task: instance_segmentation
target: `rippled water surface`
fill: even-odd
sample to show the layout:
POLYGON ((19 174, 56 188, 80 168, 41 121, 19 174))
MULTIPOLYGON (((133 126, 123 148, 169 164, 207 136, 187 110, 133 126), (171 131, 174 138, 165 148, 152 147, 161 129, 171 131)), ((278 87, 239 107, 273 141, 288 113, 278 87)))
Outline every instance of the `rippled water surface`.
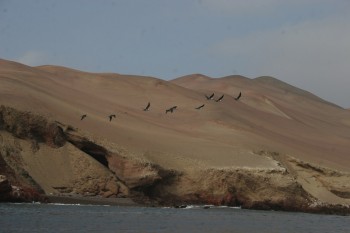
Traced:
POLYGON ((198 208, 183 209, 163 208, 128 207, 106 206, 60 205, 36 204, 0 204, 0 232, 144 232, 171 232, 199 232, 204 233, 209 232, 258 233, 271 233, 278 232, 291 233, 314 232, 321 233, 325 232, 350 233, 350 217, 344 216, 321 215, 298 213, 266 211, 257 211, 226 208, 212 208, 208 209, 198 208))

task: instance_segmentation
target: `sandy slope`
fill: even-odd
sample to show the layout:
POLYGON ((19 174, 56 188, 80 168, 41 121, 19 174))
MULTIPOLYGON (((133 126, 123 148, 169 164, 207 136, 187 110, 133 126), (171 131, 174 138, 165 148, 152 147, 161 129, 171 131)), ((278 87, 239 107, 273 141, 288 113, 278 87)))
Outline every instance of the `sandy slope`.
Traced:
POLYGON ((2 72, 1 99, 3 104, 14 106, 19 109, 24 109, 46 115, 58 121, 68 124, 122 146, 135 156, 144 157, 152 161, 180 169, 193 164, 200 164, 204 166, 260 166, 264 167, 275 166, 270 160, 254 155, 251 147, 243 148, 240 143, 246 143, 251 137, 255 137, 251 132, 240 129, 250 127, 239 123, 240 119, 225 112, 225 103, 208 103, 203 98, 202 94, 178 86, 168 82, 148 77, 142 77, 102 74, 89 74, 64 68, 47 66, 36 68, 26 67, 19 65, 25 72, 25 76, 17 68, 7 72, 2 72), (165 109, 175 105, 179 107, 173 114, 165 114, 165 109), (141 111, 150 100, 152 108, 147 112, 141 111), (195 110, 194 107, 206 103, 207 107, 200 111, 195 110), (118 117, 110 123, 107 116, 115 113, 118 117), (88 114, 86 119, 80 122, 80 115, 88 114))
POLYGON ((201 75, 192 75, 176 79, 169 82, 150 77, 145 77, 115 74, 106 74, 88 73, 62 67, 52 66, 31 67, 0 59, 0 104, 14 107, 20 110, 26 110, 72 126, 89 135, 111 150, 123 148, 126 156, 133 157, 158 164, 165 168, 183 171, 212 168, 238 168, 271 169, 279 168, 280 161, 261 152, 277 153, 285 156, 289 156, 314 165, 350 173, 350 112, 323 100, 307 92, 270 77, 262 77, 253 79, 237 76, 214 79, 201 75), (220 102, 205 99, 204 94, 215 93, 215 99, 225 93, 224 99, 220 102), (175 105, 179 107, 172 113, 165 114, 166 109, 175 105), (150 112, 142 110, 151 101, 150 112), (242 91, 242 98, 238 101, 233 99, 242 91), (109 122, 108 115, 116 114, 116 118, 109 122), (194 109, 201 104, 206 104, 201 110, 194 109), (88 114, 84 120, 80 121, 81 114, 88 114))
POLYGON ((349 159, 349 140, 350 134, 348 120, 350 116, 347 111, 331 103, 325 101, 310 93, 289 85, 271 77, 261 77, 254 79, 250 79, 239 76, 232 76, 219 79, 212 79, 207 77, 198 79, 198 75, 190 75, 173 80, 172 82, 184 87, 205 93, 222 93, 226 95, 227 106, 230 110, 232 115, 235 114, 243 118, 238 124, 247 126, 256 135, 262 136, 270 141, 264 146, 272 146, 270 149, 286 153, 301 159, 320 165, 327 166, 348 171, 349 159), (239 92, 244 93, 239 101, 234 101, 232 98, 237 96, 239 92))

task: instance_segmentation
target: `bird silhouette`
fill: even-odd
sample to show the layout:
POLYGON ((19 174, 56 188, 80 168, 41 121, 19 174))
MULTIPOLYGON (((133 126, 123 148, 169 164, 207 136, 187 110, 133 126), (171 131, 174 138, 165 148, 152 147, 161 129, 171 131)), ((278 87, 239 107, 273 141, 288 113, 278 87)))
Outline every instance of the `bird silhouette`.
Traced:
POLYGON ((109 118, 110 121, 114 118, 112 117, 116 118, 116 115, 114 114, 110 115, 109 118))
POLYGON ((206 104, 202 104, 202 105, 195 108, 196 109, 198 110, 204 107, 205 105, 206 104))
POLYGON ((148 105, 142 110, 145 111, 149 111, 150 106, 150 102, 148 102, 148 105))
POLYGON ((85 114, 81 116, 81 120, 82 120, 88 115, 85 114))
POLYGON ((224 98, 224 95, 223 95, 218 99, 214 101, 219 102, 224 98))
POLYGON ((241 92, 240 92, 238 96, 234 98, 236 101, 240 99, 242 95, 241 92))
POLYGON ((174 106, 168 109, 166 109, 166 114, 169 112, 173 113, 173 112, 177 107, 178 106, 174 106))
POLYGON ((205 97, 208 99, 206 100, 210 100, 213 99, 214 95, 214 93, 213 93, 209 96, 205 95, 205 97))

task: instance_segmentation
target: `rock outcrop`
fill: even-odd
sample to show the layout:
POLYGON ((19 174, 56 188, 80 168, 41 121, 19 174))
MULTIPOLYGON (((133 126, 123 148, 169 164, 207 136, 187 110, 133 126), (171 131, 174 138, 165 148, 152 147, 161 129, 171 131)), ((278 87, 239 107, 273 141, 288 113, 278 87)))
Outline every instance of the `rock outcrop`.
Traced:
POLYGON ((350 213, 347 205, 331 205, 320 202, 307 190, 302 186, 302 181, 307 181, 304 174, 317 173, 317 178, 324 184, 329 183, 330 191, 335 195, 347 199, 349 195, 348 189, 332 183, 330 177, 336 176, 348 179, 347 175, 316 167, 279 154, 261 151, 256 153, 262 156, 270 157, 281 165, 275 169, 253 169, 249 168, 225 169, 216 168, 206 169, 201 168, 184 171, 165 169, 159 165, 127 156, 100 143, 82 134, 76 129, 58 122, 52 122, 44 117, 35 115, 29 112, 22 112, 12 108, 0 106, 0 167, 4 174, 0 178, 0 201, 45 201, 43 194, 95 196, 107 198, 130 197, 139 203, 148 204, 166 205, 203 204, 238 206, 243 208, 336 213, 350 213))
POLYGON ((0 175, 0 201, 5 201, 10 200, 12 189, 12 188, 6 176, 2 175, 0 175))
POLYGON ((22 139, 30 140, 34 143, 33 148, 37 147, 39 143, 43 143, 51 147, 56 148, 60 147, 64 145, 66 141, 62 129, 55 123, 49 122, 42 116, 34 115, 28 112, 23 112, 10 108, 4 106, 0 106, 0 130, 4 130, 12 134, 16 137, 22 139))

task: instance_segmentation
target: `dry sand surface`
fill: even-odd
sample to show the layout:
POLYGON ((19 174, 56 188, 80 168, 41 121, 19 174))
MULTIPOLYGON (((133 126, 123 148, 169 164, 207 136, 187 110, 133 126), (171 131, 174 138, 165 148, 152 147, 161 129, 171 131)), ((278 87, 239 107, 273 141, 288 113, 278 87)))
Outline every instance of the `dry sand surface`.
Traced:
MULTIPOLYGON (((337 176, 327 176, 315 175, 314 170, 302 169, 291 161, 298 161, 318 167, 338 172, 346 177, 340 186, 349 193, 349 186, 343 183, 350 183, 347 175, 350 171, 350 112, 307 92, 270 77, 262 77, 251 79, 240 76, 232 76, 215 79, 198 74, 186 76, 170 81, 166 81, 151 77, 132 76, 132 75, 89 73, 58 66, 48 66, 32 67, 0 59, 0 104, 31 112, 76 128, 83 134, 93 139, 112 151, 124 151, 124 156, 157 164, 164 168, 184 172, 203 169, 281 169, 282 165, 289 166, 306 189, 315 196, 330 203, 350 203, 349 199, 336 197, 328 188, 337 180, 337 176), (215 93, 214 100, 224 93, 223 101, 207 100, 204 95, 215 93), (173 106, 177 106, 173 113, 165 113, 165 110, 173 106), (237 102, 234 98, 240 91, 243 95, 237 102), (149 111, 143 111, 148 102, 152 103, 149 111), (108 117, 111 114, 117 115, 111 122, 108 117), (206 106, 199 110, 194 108, 203 104, 206 106), (82 114, 88 114, 84 120, 80 120, 82 114), (316 179, 317 183, 310 180, 316 179)), ((63 157, 53 154, 50 162, 43 159, 31 160, 26 157, 29 171, 39 161, 50 167, 55 160, 55 165, 62 163, 74 163, 73 158, 63 157)), ((41 184, 46 184, 55 181, 44 178, 48 171, 33 168, 32 175, 39 179, 41 184)), ((67 175, 64 179, 71 179, 72 175, 67 175)), ((67 145, 63 150, 70 150, 67 145)), ((104 172, 102 167, 98 172, 104 172)))

